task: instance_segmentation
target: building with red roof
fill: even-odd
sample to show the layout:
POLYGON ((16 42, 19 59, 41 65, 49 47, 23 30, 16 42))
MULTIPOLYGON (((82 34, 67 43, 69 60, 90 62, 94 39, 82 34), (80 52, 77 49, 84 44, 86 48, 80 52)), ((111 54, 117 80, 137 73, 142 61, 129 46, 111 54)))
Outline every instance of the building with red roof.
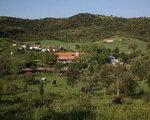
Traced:
POLYGON ((80 54, 78 53, 80 52, 55 52, 57 53, 53 53, 57 56, 57 60, 60 62, 67 63, 72 62, 77 58, 78 58, 80 54))

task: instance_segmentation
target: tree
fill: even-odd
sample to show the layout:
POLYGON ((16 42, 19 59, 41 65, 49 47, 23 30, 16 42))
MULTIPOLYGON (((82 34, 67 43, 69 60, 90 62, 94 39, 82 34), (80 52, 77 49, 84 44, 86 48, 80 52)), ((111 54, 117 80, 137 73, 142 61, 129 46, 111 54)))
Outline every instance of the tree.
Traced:
POLYGON ((136 88, 137 86, 137 82, 134 76, 134 75, 131 74, 124 65, 115 65, 117 66, 109 65, 103 65, 101 69, 100 76, 101 79, 100 79, 103 84, 104 88, 109 89, 107 90, 114 92, 112 93, 116 93, 116 96, 118 97, 121 95, 119 94, 130 95, 134 95, 135 93, 136 88))
POLYGON ((119 48, 117 47, 113 49, 112 48, 112 53, 117 54, 120 52, 119 48))
POLYGON ((22 76, 23 78, 24 83, 27 84, 31 84, 35 83, 35 76, 31 73, 27 73, 22 76))
POLYGON ((10 60, 8 55, 2 55, 4 54, 0 55, 0 75, 3 75, 1 76, 8 74, 12 73, 11 72, 10 63, 11 65, 11 60, 10 60))
POLYGON ((69 63, 68 69, 67 73, 66 71, 67 83, 68 85, 72 85, 72 86, 76 84, 80 74, 78 67, 76 63, 71 63, 70 65, 69 63))
POLYGON ((144 57, 139 56, 139 57, 133 60, 132 59, 130 70, 131 68, 131 72, 135 75, 141 79, 139 80, 146 80, 149 73, 150 65, 150 57, 148 56, 142 56, 144 57))
POLYGON ((29 52, 26 52, 25 57, 25 63, 24 64, 26 68, 33 68, 37 67, 37 65, 36 61, 35 61, 37 56, 36 56, 35 52, 31 51, 27 51, 29 52))
POLYGON ((42 42, 38 41, 34 44, 39 45, 41 45, 41 43, 42 42))
POLYGON ((49 52, 43 52, 45 53, 41 53, 41 58, 40 59, 42 60, 43 66, 44 68, 46 64, 53 63, 53 64, 57 62, 57 56, 53 54, 47 53, 49 52))
POLYGON ((0 84, 0 96, 3 92, 3 84, 0 84))
POLYGON ((150 47, 150 42, 148 43, 147 44, 147 48, 149 51, 150 47))
POLYGON ((146 77, 147 77, 147 82, 149 89, 150 87, 150 71, 146 77))
POLYGON ((102 64, 109 63, 110 62, 109 57, 111 50, 104 47, 105 46, 92 45, 90 46, 86 46, 85 51, 89 53, 88 54, 84 53, 86 54, 80 58, 80 62, 81 60, 82 62, 87 64, 94 63, 102 64))
POLYGON ((121 61, 126 63, 127 62, 128 62, 129 57, 126 53, 122 52, 119 54, 119 59, 120 57, 121 61))
POLYGON ((57 56, 53 54, 50 54, 48 57, 48 62, 51 63, 55 64, 57 61, 57 56))
POLYGON ((20 65, 18 60, 14 58, 14 59, 11 60, 10 69, 11 67, 10 71, 11 69, 11 74, 16 75, 19 73, 20 69, 20 65))
POLYGON ((40 85, 39 92, 40 90, 40 94, 43 98, 44 90, 44 82, 41 82, 40 85))
POLYGON ((115 58, 118 58, 119 57, 119 53, 120 51, 118 47, 117 47, 113 49, 112 50, 111 52, 115 58))
POLYGON ((76 47, 76 49, 80 50, 78 49, 80 49, 80 45, 77 44, 76 47))
POLYGON ((136 50, 138 46, 136 44, 132 43, 130 43, 128 47, 129 49, 130 50, 135 51, 136 50))

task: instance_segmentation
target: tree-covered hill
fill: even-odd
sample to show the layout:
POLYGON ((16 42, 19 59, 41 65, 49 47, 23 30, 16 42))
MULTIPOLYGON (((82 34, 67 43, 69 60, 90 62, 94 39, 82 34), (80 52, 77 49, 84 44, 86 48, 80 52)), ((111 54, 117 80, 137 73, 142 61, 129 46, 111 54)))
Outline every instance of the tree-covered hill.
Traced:
POLYGON ((116 36, 120 37, 127 37, 139 39, 145 41, 150 41, 150 18, 143 17, 139 18, 123 18, 110 16, 96 15, 86 13, 82 13, 68 18, 48 18, 31 20, 29 19, 24 19, 9 17, 0 17, 0 37, 12 38, 21 41, 31 41, 39 39, 50 39, 63 41, 68 42, 74 42, 93 41, 97 41, 116 36))

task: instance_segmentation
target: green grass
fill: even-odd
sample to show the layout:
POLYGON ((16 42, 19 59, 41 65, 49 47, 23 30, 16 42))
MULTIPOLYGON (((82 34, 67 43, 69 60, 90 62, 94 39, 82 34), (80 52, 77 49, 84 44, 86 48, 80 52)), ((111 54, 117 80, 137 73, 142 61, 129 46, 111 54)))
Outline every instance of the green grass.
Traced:
MULTIPOLYGON (((146 45, 147 43, 143 41, 137 40, 139 39, 123 38, 124 37, 120 38, 116 37, 115 39, 114 37, 114 42, 110 43, 103 42, 99 41, 95 42, 87 42, 83 43, 83 42, 78 43, 72 42, 74 43, 69 43, 63 42, 56 40, 41 40, 40 42, 42 46, 46 47, 51 45, 54 46, 54 45, 63 46, 65 49, 74 51, 78 51, 76 47, 76 45, 78 45, 82 46, 87 45, 96 44, 100 46, 102 45, 108 48, 112 49, 117 47, 121 50, 119 51, 128 52, 128 48, 129 44, 133 43, 137 45, 139 50, 145 51, 146 49, 146 45)), ((34 44, 37 42, 33 41, 31 42, 28 43, 30 44, 34 44)))
POLYGON ((137 49, 140 50, 145 51, 146 49, 146 43, 142 41, 135 39, 127 38, 129 39, 125 38, 114 38, 114 42, 111 43, 107 43, 103 42, 105 43, 97 42, 95 43, 97 44, 104 45, 106 47, 112 49, 117 47, 121 50, 120 51, 128 52, 128 48, 129 44, 136 44, 137 45, 137 49))
MULTIPOLYGON (((43 47, 52 46, 63 46, 65 49, 70 50, 76 50, 75 45, 75 43, 67 43, 55 40, 43 40, 39 41, 43 47)), ((34 44, 37 42, 33 41, 31 42, 28 43, 30 44, 34 44)))
MULTIPOLYGON (((35 78, 39 80, 43 78, 41 77, 46 77, 46 81, 44 85, 45 94, 46 93, 52 92, 62 96, 71 96, 77 94, 79 92, 77 88, 73 88, 70 86, 66 85, 65 77, 60 75, 61 74, 41 74, 39 75, 35 78), (56 80, 57 84, 56 86, 53 86, 51 83, 52 80, 56 80)), ((36 86, 37 88, 36 90, 38 90, 38 85, 36 86)))
MULTIPOLYGON (((150 103, 145 103, 142 99, 138 99, 124 98, 124 104, 122 105, 117 105, 111 104, 112 98, 115 96, 104 96, 101 94, 93 94, 95 95, 90 95, 91 100, 91 104, 94 108, 93 111, 96 115, 96 119, 99 120, 121 120, 119 119, 126 120, 149 120, 150 118, 150 103)), ((80 92, 79 93, 80 88, 80 84, 75 85, 74 87, 70 86, 69 87, 66 83, 65 77, 60 75, 61 74, 52 74, 54 73, 48 74, 36 74, 36 79, 39 80, 43 77, 47 78, 44 84, 44 97, 48 96, 50 93, 54 93, 58 96, 55 100, 54 104, 53 105, 55 110, 64 113, 70 110, 72 106, 76 106, 78 103, 80 92), (52 86, 51 81, 52 80, 56 80, 57 82, 57 86, 52 86)), ((28 101, 32 99, 38 98, 39 94, 39 84, 36 84, 32 85, 28 85, 28 92, 21 92, 14 95, 4 94, 6 95, 1 96, 1 100, 4 101, 6 100, 6 104, 0 105, 0 112, 5 111, 6 111, 12 107, 12 108, 18 104, 16 103, 12 104, 12 103, 9 104, 10 101, 14 101, 15 100, 19 97, 20 98, 24 101, 28 101)), ((5 85, 4 86, 5 88, 8 84, 12 82, 16 84, 21 87, 22 85, 22 81, 18 79, 19 80, 11 80, 4 78, 3 80, 1 79, 0 83, 5 85)), ((143 81, 142 85, 145 89, 145 84, 143 81)), ((101 90, 96 91, 99 93, 100 91, 101 90)))

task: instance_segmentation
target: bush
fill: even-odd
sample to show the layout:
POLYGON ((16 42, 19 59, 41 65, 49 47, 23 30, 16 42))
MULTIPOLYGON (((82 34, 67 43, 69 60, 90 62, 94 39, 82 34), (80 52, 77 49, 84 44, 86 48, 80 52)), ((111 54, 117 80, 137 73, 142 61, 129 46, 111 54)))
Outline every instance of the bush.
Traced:
POLYGON ((33 84, 37 81, 35 81, 35 77, 32 73, 28 73, 24 75, 23 76, 23 80, 25 84, 33 84))
POLYGON ((9 84, 8 83, 6 90, 6 92, 12 94, 16 94, 16 93, 19 89, 17 85, 13 83, 9 84))
POLYGON ((150 102, 150 94, 145 94, 143 97, 144 102, 147 102, 145 103, 150 102))
POLYGON ((72 85, 72 86, 76 84, 77 82, 78 77, 79 78, 80 73, 77 65, 75 64, 69 64, 67 72, 66 71, 67 83, 68 85, 72 85))
POLYGON ((113 99, 112 102, 112 103, 117 104, 122 104, 122 98, 121 97, 117 97, 113 99))
POLYGON ((95 116, 96 118, 94 111, 93 113, 94 109, 94 108, 91 103, 91 97, 85 94, 81 94, 77 102, 77 104, 75 104, 75 105, 72 112, 76 115, 73 116, 73 120, 75 119, 82 120, 95 120, 96 119, 95 116))

